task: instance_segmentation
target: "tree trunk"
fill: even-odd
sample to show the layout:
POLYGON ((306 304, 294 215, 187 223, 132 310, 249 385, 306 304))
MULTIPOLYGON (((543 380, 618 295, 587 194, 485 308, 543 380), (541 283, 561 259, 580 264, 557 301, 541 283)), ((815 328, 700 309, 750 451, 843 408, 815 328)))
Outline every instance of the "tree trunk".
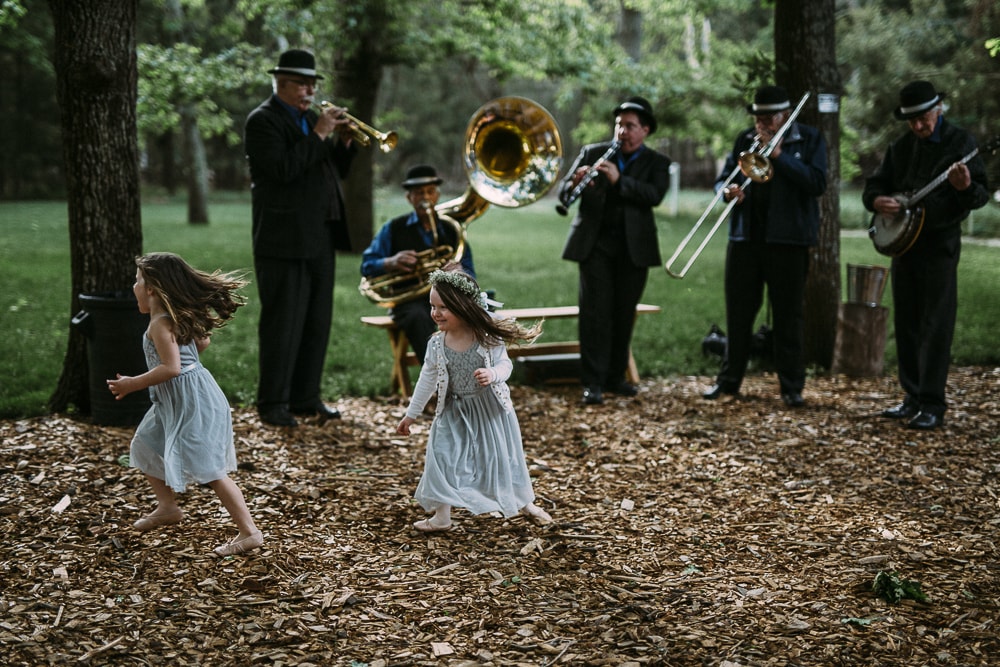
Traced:
POLYGON ((806 363, 830 368, 834 349, 840 293, 839 238, 840 231, 839 208, 840 173, 839 132, 839 103, 842 87, 836 61, 835 16, 835 0, 817 0, 813 3, 796 0, 775 0, 774 30, 776 82, 788 90, 794 104, 807 91, 812 95, 798 118, 801 122, 819 128, 826 140, 828 151, 827 188, 820 200, 820 225, 818 246, 812 249, 810 269, 806 287, 805 317, 806 363))
MULTIPOLYGON (((350 114, 365 123, 378 127, 372 122, 385 64, 385 35, 391 33, 393 3, 385 0, 370 0, 353 8, 362 13, 356 17, 349 14, 345 19, 355 21, 359 32, 350 51, 333 55, 337 68, 333 102, 347 107, 350 114)), ((361 147, 352 164, 350 172, 344 183, 347 224, 353 250, 359 254, 369 245, 374 233, 374 167, 376 156, 382 155, 376 142, 373 138, 369 147, 361 147)))
MULTIPOLYGON (((344 181, 345 202, 348 219, 347 224, 353 250, 359 254, 370 244, 374 233, 374 163, 377 155, 382 155, 374 138, 369 147, 360 147, 352 163, 348 177, 344 181)), ((348 106, 348 113, 371 126, 383 68, 378 59, 378 54, 369 52, 369 48, 374 48, 375 39, 361 39, 359 43, 358 52, 347 60, 343 71, 338 77, 337 96, 333 102, 348 106)))
MULTIPOLYGON (((131 291, 135 273, 134 257, 141 253, 142 246, 136 116, 137 74, 135 35, 137 0, 49 0, 55 31, 54 57, 67 189, 72 292, 67 320, 80 309, 80 293, 131 291)), ((63 411, 73 404, 83 413, 89 413, 88 368, 84 336, 71 327, 62 373, 49 404, 53 411, 63 411)))
POLYGON ((642 11, 626 6, 624 2, 620 2, 620 21, 617 40, 632 60, 637 63, 641 61, 642 20, 643 19, 642 11))
POLYGON ((208 208, 209 174, 204 144, 198 128, 194 104, 182 104, 179 109, 186 167, 186 179, 188 195, 188 224, 209 224, 208 208))

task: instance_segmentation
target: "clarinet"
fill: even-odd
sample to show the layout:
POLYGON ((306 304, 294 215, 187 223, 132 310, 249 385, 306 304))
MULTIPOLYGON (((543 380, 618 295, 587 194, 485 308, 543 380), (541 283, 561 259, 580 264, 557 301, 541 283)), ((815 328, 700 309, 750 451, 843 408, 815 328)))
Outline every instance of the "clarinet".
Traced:
POLYGON ((560 203, 556 207, 556 211, 563 216, 567 215, 569 207, 581 196, 584 190, 599 174, 598 166, 611 159, 621 149, 621 141, 615 140, 604 154, 592 165, 590 169, 566 197, 560 197, 560 203))

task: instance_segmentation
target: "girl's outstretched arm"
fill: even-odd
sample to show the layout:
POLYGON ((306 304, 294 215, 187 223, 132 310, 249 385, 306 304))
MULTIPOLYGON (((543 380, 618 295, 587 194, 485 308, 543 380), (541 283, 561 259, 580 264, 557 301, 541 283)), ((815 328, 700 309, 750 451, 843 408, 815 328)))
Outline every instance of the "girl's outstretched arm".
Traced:
POLYGON ((181 370, 179 349, 169 319, 162 317, 157 317, 151 321, 148 330, 148 334, 155 346, 161 361, 159 365, 138 376, 124 376, 117 374, 115 379, 107 380, 108 388, 118 400, 129 394, 166 381, 180 375, 181 370))

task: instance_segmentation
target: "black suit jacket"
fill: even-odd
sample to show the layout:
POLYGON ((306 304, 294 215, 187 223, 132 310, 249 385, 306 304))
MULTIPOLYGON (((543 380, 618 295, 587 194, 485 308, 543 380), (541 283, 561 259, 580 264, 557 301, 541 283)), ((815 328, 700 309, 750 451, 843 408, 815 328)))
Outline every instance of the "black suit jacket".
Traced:
MULTIPOLYGON (((668 188, 670 159, 647 146, 621 177, 616 185, 624 211, 624 231, 629 257, 636 266, 653 266, 661 263, 657 234, 653 212, 653 208, 661 202, 668 188)), ((580 262, 587 258, 597 242, 605 209, 605 200, 611 186, 602 174, 582 192, 578 212, 573 221, 563 253, 563 259, 580 262)), ((559 188, 561 197, 572 191, 572 175, 579 166, 592 164, 610 147, 610 142, 584 146, 559 188)))
MULTIPOLYGON (((345 177, 356 150, 356 146, 347 147, 336 138, 322 140, 314 133, 305 134, 285 107, 273 95, 248 115, 245 127, 245 144, 252 182, 253 249, 255 256, 285 259, 314 257, 322 253, 337 250, 351 250, 341 187, 339 179, 345 177), (332 222, 333 248, 321 248, 316 242, 328 220, 332 222)), ((310 129, 315 125, 316 113, 310 110, 307 114, 307 122, 310 129)))

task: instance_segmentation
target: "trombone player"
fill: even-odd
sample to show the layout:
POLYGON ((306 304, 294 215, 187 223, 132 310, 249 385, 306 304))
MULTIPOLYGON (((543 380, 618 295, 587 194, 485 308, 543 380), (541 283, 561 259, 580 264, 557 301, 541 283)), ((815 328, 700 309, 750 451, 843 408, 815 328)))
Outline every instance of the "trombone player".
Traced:
MULTIPOLYGON (((432 165, 418 165, 409 169, 402 184, 412 211, 393 218, 383 224, 362 256, 361 275, 368 278, 389 275, 403 276, 415 272, 418 267, 418 252, 430 250, 436 246, 449 246, 454 249, 459 246, 458 230, 444 223, 433 213, 440 197, 439 185, 443 182, 432 165)), ((431 315, 427 294, 420 297, 395 303, 389 314, 405 334, 419 361, 423 362, 428 340, 438 329, 431 315)), ((470 247, 466 242, 460 262, 464 271, 475 279, 475 271, 470 247)), ((421 279, 415 275, 414 286, 421 279)))
POLYGON ((724 279, 728 343, 715 384, 702 395, 708 400, 739 393, 749 359, 754 322, 762 304, 765 286, 773 317, 773 352, 782 401, 789 407, 802 407, 805 376, 803 348, 804 295, 809 263, 809 248, 818 242, 819 218, 818 198, 826 189, 827 153, 825 141, 817 129, 791 120, 791 126, 782 130, 792 115, 790 99, 783 87, 768 85, 759 88, 747 110, 754 118, 754 126, 740 133, 717 181, 715 189, 724 188, 723 197, 726 202, 737 200, 731 216, 724 279), (744 158, 758 146, 770 147, 769 165, 758 172, 750 168, 745 184, 729 182, 744 158))

